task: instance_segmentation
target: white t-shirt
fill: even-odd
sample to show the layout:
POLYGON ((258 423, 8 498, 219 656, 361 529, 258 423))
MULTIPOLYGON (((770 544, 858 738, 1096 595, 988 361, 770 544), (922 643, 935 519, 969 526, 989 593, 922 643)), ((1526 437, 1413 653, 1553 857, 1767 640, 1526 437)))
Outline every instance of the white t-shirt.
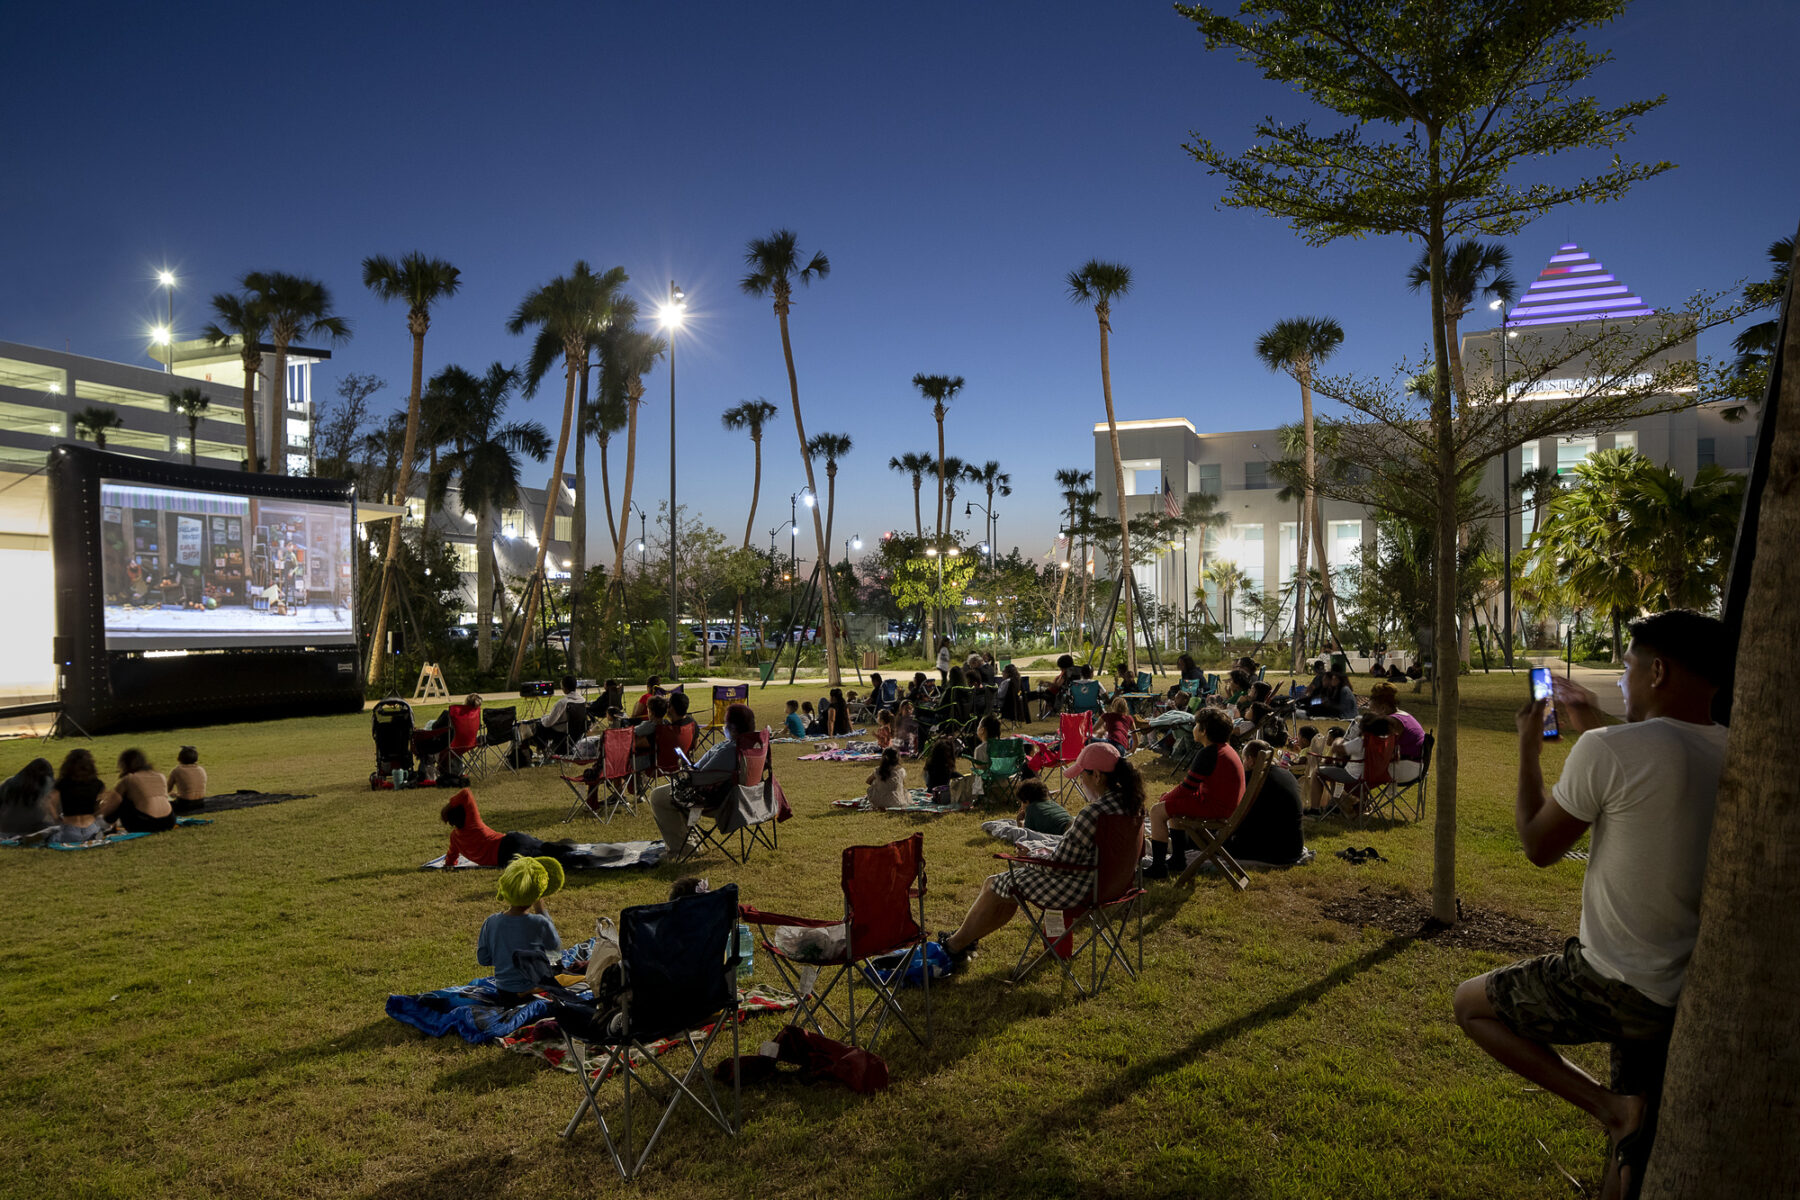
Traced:
POLYGON ((1699 903, 1715 802, 1728 735, 1726 727, 1658 718, 1586 732, 1577 740, 1551 796, 1568 814, 1593 825, 1578 936, 1588 959, 1602 974, 1629 984, 1660 1005, 1675 1005, 1697 935, 1699 903))

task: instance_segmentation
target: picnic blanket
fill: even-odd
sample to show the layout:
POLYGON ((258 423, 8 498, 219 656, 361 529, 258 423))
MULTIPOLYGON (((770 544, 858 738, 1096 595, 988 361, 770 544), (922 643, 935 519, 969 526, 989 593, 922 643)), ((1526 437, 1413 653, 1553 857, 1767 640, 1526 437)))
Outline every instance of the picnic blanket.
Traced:
POLYGON ((280 803, 292 800, 311 798, 312 794, 264 793, 250 789, 240 789, 231 793, 207 796, 198 811, 213 813, 280 803))
MULTIPOLYGON (((1060 844, 1063 836, 1027 830, 1012 820, 995 820, 982 823, 983 830, 998 839, 1014 845, 1020 853, 1034 857, 1049 857, 1060 844)), ((1311 863, 1317 855, 1310 847, 1304 847, 1300 856, 1291 862, 1277 863, 1240 857, 1236 860, 1247 870, 1274 870, 1311 863)), ((1202 870, 1216 872, 1216 863, 1209 862, 1202 870)), ((1149 855, 1141 861, 1147 866, 1152 860, 1149 855)), ((1189 851, 1190 855, 1199 854, 1196 849, 1189 851)), ((1179 868, 1185 868, 1186 863, 1182 863, 1179 868)))
POLYGON ((866 727, 849 730, 846 734, 822 735, 811 735, 801 738, 787 736, 771 738, 771 744, 801 744, 817 742, 836 741, 866 733, 866 727))
MULTIPOLYGON (((659 840, 617 843, 569 843, 566 848, 586 856, 587 862, 576 864, 565 861, 565 868, 585 870, 658 865, 667 853, 667 846, 659 840)), ((446 853, 421 865, 421 870, 440 870, 445 868, 446 853)), ((481 868, 481 865, 462 857, 453 869, 481 868)))
MULTIPOLYGON (((472 1044, 484 1044, 495 1041, 549 1015, 551 1002, 538 998, 521 1005, 506 1007, 498 1005, 494 976, 482 976, 463 984, 420 994, 390 994, 385 1005, 386 1014, 435 1038, 455 1034, 472 1044)), ((591 938, 563 950, 557 962, 560 973, 584 974, 592 944, 591 938)))
POLYGON ((882 752, 881 747, 873 742, 850 742, 842 747, 827 747, 815 753, 798 756, 797 761, 868 762, 880 761, 882 752))
MULTIPOLYGON (((557 1070, 575 1073, 575 1064, 569 1060, 563 1034, 555 1017, 542 1017, 498 1039, 505 1050, 538 1058, 557 1070)), ((798 1006, 798 1000, 788 993, 761 984, 740 992, 739 1022, 761 1013, 788 1011, 798 1006)), ((684 1038, 669 1037, 649 1043, 647 1048, 653 1056, 659 1056, 686 1043, 684 1038)), ((591 1066, 590 1079, 599 1081, 605 1068, 601 1065, 604 1052, 590 1046, 586 1053, 591 1066)), ((704 1039, 712 1030, 712 1024, 696 1031, 704 1039)), ((638 1067, 644 1063, 632 1055, 632 1067, 638 1067)))
MULTIPOLYGON (((76 851, 92 849, 153 836, 146 832, 115 833, 94 841, 70 844, 48 842, 48 835, 55 826, 34 833, 0 838, 0 847, 40 847, 63 851, 76 851)), ((208 818, 177 817, 176 822, 177 827, 186 827, 212 824, 208 818)))
MULTIPOLYGON (((909 789, 908 798, 904 803, 882 810, 888 813, 930 813, 937 814, 964 811, 963 807, 953 802, 934 800, 931 790, 920 788, 909 789)), ((866 796, 833 801, 833 806, 858 811, 871 811, 866 796)))

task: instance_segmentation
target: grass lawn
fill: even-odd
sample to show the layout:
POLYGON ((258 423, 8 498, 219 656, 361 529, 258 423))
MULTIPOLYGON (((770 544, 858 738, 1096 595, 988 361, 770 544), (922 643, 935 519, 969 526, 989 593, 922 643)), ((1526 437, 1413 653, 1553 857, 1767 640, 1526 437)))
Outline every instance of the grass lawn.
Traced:
MULTIPOLYGON (((590 1121, 571 1143, 557 1136, 577 1100, 575 1080, 520 1055, 423 1036, 383 1015, 388 993, 426 991, 476 977, 475 932, 496 905, 493 872, 419 872, 444 846, 440 791, 370 792, 368 718, 356 715, 97 739, 91 746, 104 765, 136 743, 166 770, 180 742, 197 743, 215 789, 312 792, 314 798, 216 815, 215 823, 95 851, 0 850, 12 906, 0 1003, 10 1048, 0 1087, 0 1194, 156 1197, 451 1197, 624 1193, 590 1121)), ((1392 894, 1428 897, 1431 812, 1422 826, 1350 830, 1334 823, 1308 829, 1316 864, 1255 879, 1241 895, 1205 879, 1189 894, 1156 884, 1146 912, 1145 976, 1078 1003, 1044 973, 1019 989, 1002 981, 1023 943, 1022 924, 991 938, 967 974, 934 989, 935 1046, 921 1053, 902 1033, 883 1036, 893 1085, 877 1097, 785 1086, 746 1092, 746 1129, 732 1142, 685 1114, 669 1129, 637 1188, 645 1196, 745 1198, 768 1195, 964 1196, 1537 1197, 1575 1194, 1557 1163, 1591 1186, 1600 1174, 1605 1139, 1585 1118, 1492 1065, 1453 1025, 1449 999, 1456 982, 1518 956, 1332 920, 1325 907, 1392 894), (1392 862, 1356 867, 1332 856, 1345 845, 1374 845, 1392 862)), ((763 908, 827 916, 837 910, 840 848, 925 830, 933 927, 953 927, 996 865, 978 813, 929 819, 833 811, 830 799, 860 794, 866 765, 802 763, 783 745, 776 768, 797 815, 781 829, 781 849, 739 868, 715 856, 697 870, 763 908)), ((1575 929, 1583 864, 1531 868, 1512 834, 1512 711, 1526 691, 1523 673, 1465 680, 1460 888, 1466 907, 1536 924, 1547 947, 1575 929)), ((491 826, 582 840, 654 838, 649 816, 561 826, 570 795, 548 768, 477 789, 491 826)), ((670 879, 693 868, 575 874, 548 906, 566 942, 587 936, 597 916, 664 897, 670 879)), ((784 699, 820 689, 772 687, 751 697, 764 722, 777 722, 784 699)), ((0 754, 8 774, 41 749, 19 741, 0 754)), ((1432 727, 1429 697, 1402 691, 1404 705, 1432 727)), ((751 1018, 748 1046, 774 1034, 777 1017, 751 1018)), ((1153 790, 1167 788, 1165 768, 1149 766, 1153 790)), ((1547 750, 1552 778, 1566 751, 1547 750)))

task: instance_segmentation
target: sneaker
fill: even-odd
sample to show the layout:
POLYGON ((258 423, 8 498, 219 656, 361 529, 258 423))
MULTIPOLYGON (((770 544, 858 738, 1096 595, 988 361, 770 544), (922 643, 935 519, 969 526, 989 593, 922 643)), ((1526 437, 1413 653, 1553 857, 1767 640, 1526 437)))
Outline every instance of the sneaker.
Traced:
POLYGON ((979 943, 972 944, 959 952, 951 949, 949 943, 952 931, 940 931, 934 939, 950 959, 950 974, 961 973, 964 969, 968 959, 975 955, 979 943))

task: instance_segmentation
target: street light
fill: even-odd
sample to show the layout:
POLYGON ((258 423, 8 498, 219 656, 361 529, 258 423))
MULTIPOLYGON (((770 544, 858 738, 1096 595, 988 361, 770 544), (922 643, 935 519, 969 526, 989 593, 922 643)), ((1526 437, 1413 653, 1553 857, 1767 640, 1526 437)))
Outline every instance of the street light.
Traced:
POLYGON ((669 596, 670 608, 669 640, 670 672, 679 678, 679 669, 676 657, 679 607, 677 585, 677 538, 678 512, 676 496, 676 384, 675 361, 676 334, 685 319, 685 294, 672 279, 669 284, 668 298, 659 311, 660 322, 668 332, 670 399, 670 500, 669 596))
POLYGON ((859 551, 862 547, 862 541, 859 533, 846 540, 846 556, 845 561, 847 566, 849 564, 850 552, 853 548, 859 551))
MULTIPOLYGON (((645 558, 647 549, 647 516, 644 510, 635 501, 628 507, 640 517, 640 537, 637 541, 635 548, 640 554, 640 579, 646 570, 645 558)), ((628 524, 628 515, 625 522, 628 524)))
MULTIPOLYGON (((1512 510, 1510 465, 1511 449, 1509 445, 1501 457, 1503 530, 1503 659, 1508 670, 1513 667, 1512 644, 1513 631, 1512 602, 1513 579, 1512 574, 1511 541, 1512 510)), ((1508 331, 1503 299, 1498 298, 1489 303, 1490 310, 1501 311, 1500 366, 1503 442, 1509 440, 1510 386, 1507 381, 1507 343, 1512 334, 1508 331)))
POLYGON ((986 539, 978 549, 989 556, 990 570, 994 569, 994 549, 997 543, 997 517, 990 506, 976 503, 971 500, 965 503, 965 516, 972 516, 972 507, 981 507, 984 512, 986 539))
POLYGON ((815 506, 816 499, 809 486, 804 486, 798 491, 790 495, 790 573, 797 573, 797 509, 799 501, 803 499, 808 508, 815 506))
POLYGON ((158 273, 158 283, 165 289, 166 301, 166 325, 164 329, 165 335, 157 341, 168 348, 165 364, 165 373, 172 373, 173 352, 172 347, 174 334, 172 308, 172 294, 176 280, 173 272, 165 268, 158 273))

